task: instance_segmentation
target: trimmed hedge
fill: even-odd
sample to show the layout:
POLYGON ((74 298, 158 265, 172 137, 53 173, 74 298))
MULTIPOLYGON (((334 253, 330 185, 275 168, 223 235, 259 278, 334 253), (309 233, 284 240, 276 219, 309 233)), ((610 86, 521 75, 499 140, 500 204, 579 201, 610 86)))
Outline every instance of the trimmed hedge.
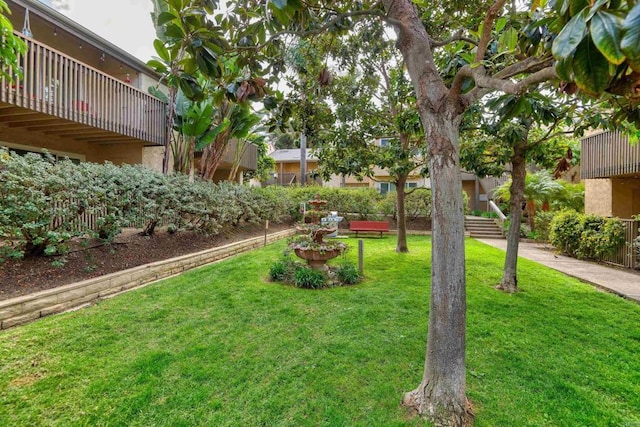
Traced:
MULTIPOLYGON (((71 239, 98 238, 110 243, 125 227, 139 228, 144 235, 152 235, 160 225, 172 232, 188 230, 212 234, 218 233, 224 227, 237 226, 243 223, 284 222, 301 219, 299 204, 313 199, 316 194, 327 203, 324 210, 337 211, 350 218, 373 219, 396 211, 394 194, 383 196, 373 188, 345 189, 317 187, 276 187, 256 188, 227 182, 216 184, 179 174, 165 175, 138 165, 123 165, 84 163, 77 164, 67 159, 59 161, 52 156, 32 153, 22 156, 0 147, 0 262, 10 258, 21 258, 25 256, 62 255, 67 253, 71 239)), ((406 205, 408 216, 431 215, 430 189, 418 189, 407 195, 406 205)))
POLYGON ((22 156, 0 148, 0 261, 10 258, 21 258, 27 255, 64 255, 69 249, 68 242, 74 238, 100 238, 110 242, 125 227, 141 228, 143 234, 152 235, 160 224, 166 226, 172 231, 189 230, 214 234, 224 227, 243 223, 279 222, 290 221, 293 205, 285 190, 277 188, 255 188, 229 183, 216 184, 200 180, 190 181, 188 176, 177 174, 167 176, 140 166, 84 163, 75 164, 69 160, 57 161, 49 155, 29 154, 22 156))
POLYGON ((573 210, 564 210, 559 213, 551 220, 549 228, 549 240, 555 247, 572 256, 582 259, 602 260, 603 258, 612 254, 624 243, 624 226, 618 218, 606 218, 595 215, 589 215, 581 214, 573 210))

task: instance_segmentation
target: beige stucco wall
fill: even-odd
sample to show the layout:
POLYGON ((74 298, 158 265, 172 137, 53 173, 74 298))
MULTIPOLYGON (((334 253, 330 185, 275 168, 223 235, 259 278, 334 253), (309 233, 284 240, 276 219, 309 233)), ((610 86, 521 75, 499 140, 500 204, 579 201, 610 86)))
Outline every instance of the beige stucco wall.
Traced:
MULTIPOLYGON (((150 93, 148 91, 149 87, 154 87, 158 85, 158 81, 155 78, 145 74, 139 74, 138 79, 138 83, 137 87, 142 91, 146 93, 150 93)), ((166 93, 168 93, 167 89, 164 85, 160 86, 160 90, 166 93)))
POLYGON ((57 137, 53 135, 49 135, 45 136, 18 128, 11 128, 0 125, 0 145, 21 149, 29 151, 40 152, 46 150, 52 153, 82 160, 83 161, 90 161, 97 156, 97 146, 74 140, 57 137))
MULTIPOLYGON (((472 210, 474 209, 475 199, 475 180, 471 181, 467 180, 463 180, 462 183, 463 190, 468 196, 468 207, 471 211, 472 210)), ((481 203, 480 209, 487 205, 485 203, 481 203)))
POLYGON ((123 143, 117 144, 107 144, 99 145, 98 156, 96 160, 89 160, 97 163, 101 163, 107 160, 117 165, 122 164, 143 164, 143 159, 142 155, 143 151, 143 144, 127 144, 123 143))
POLYGON ((612 180, 608 179, 584 179, 585 189, 585 213, 606 216, 613 216, 612 180))
POLYGON ((611 179, 612 187, 612 215, 622 218, 630 218, 634 215, 640 214, 640 179, 628 178, 616 178, 611 179))
POLYGON ((142 165, 150 169, 154 170, 158 172, 162 172, 163 161, 164 155, 164 147, 160 146, 146 146, 142 148, 142 165))
MULTIPOLYGON (((296 162, 277 162, 276 169, 277 173, 295 173, 299 178, 300 170, 300 164, 296 162)), ((314 171, 318 169, 318 165, 317 161, 307 161, 307 172, 314 171)))

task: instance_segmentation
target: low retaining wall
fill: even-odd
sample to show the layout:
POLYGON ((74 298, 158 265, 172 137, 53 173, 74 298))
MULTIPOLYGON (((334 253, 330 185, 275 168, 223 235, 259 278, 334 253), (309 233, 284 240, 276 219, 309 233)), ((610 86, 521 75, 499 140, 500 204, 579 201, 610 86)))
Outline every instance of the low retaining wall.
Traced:
MULTIPOLYGON (((201 266, 256 248, 263 246, 266 238, 262 236, 195 253, 136 267, 126 270, 16 298, 0 301, 0 329, 4 329, 29 322, 48 315, 62 312, 89 303, 98 299, 135 288, 201 266)), ((267 235, 267 243, 271 243, 295 234, 296 230, 292 229, 267 235)))

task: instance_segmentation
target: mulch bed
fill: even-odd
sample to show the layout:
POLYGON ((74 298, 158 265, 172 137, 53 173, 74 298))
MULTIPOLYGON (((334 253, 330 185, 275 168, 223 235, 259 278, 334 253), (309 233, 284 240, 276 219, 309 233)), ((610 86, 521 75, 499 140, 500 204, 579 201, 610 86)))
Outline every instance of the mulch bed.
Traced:
MULTIPOLYGON (((142 236, 134 230, 125 230, 111 245, 103 245, 99 242, 90 242, 87 248, 78 247, 66 256, 67 261, 62 268, 51 265, 55 258, 49 257, 33 257, 20 260, 11 260, 0 265, 0 301, 92 278, 161 260, 168 259, 232 243, 253 237, 264 235, 264 225, 246 225, 241 227, 226 229, 214 236, 207 236, 199 233, 185 232, 170 234, 162 230, 150 237, 142 236)), ((269 224, 269 234, 290 228, 292 224, 269 224)))
MULTIPOLYGON (((240 227, 226 229, 217 235, 211 236, 190 232, 183 232, 171 234, 161 230, 151 237, 145 237, 138 234, 136 230, 127 230, 117 237, 113 244, 103 245, 98 242, 90 242, 87 249, 79 246, 66 256, 67 260, 63 267, 56 267, 51 264, 57 258, 51 257, 35 257, 8 261, 0 265, 0 301, 96 277, 146 264, 232 243, 253 237, 264 235, 264 225, 245 225, 240 227)), ((407 230, 430 230, 430 222, 422 218, 415 219, 407 218, 407 230)), ((275 232, 291 228, 293 224, 270 224, 269 233, 275 232)), ((396 222, 390 219, 390 229, 396 229, 396 222)), ((346 229, 348 225, 344 224, 340 227, 346 229)))

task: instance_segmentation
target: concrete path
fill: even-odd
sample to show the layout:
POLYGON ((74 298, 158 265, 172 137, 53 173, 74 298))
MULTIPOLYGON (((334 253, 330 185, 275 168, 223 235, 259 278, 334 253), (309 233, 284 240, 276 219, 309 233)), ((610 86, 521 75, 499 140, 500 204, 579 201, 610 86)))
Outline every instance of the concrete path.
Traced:
MULTIPOLYGON (((599 264, 593 262, 583 261, 562 255, 556 254, 554 249, 549 244, 520 242, 519 247, 519 256, 536 262, 611 292, 636 302, 640 303, 640 273, 630 270, 626 270, 599 264)), ((484 243, 506 251, 506 239, 476 239, 484 243)))

